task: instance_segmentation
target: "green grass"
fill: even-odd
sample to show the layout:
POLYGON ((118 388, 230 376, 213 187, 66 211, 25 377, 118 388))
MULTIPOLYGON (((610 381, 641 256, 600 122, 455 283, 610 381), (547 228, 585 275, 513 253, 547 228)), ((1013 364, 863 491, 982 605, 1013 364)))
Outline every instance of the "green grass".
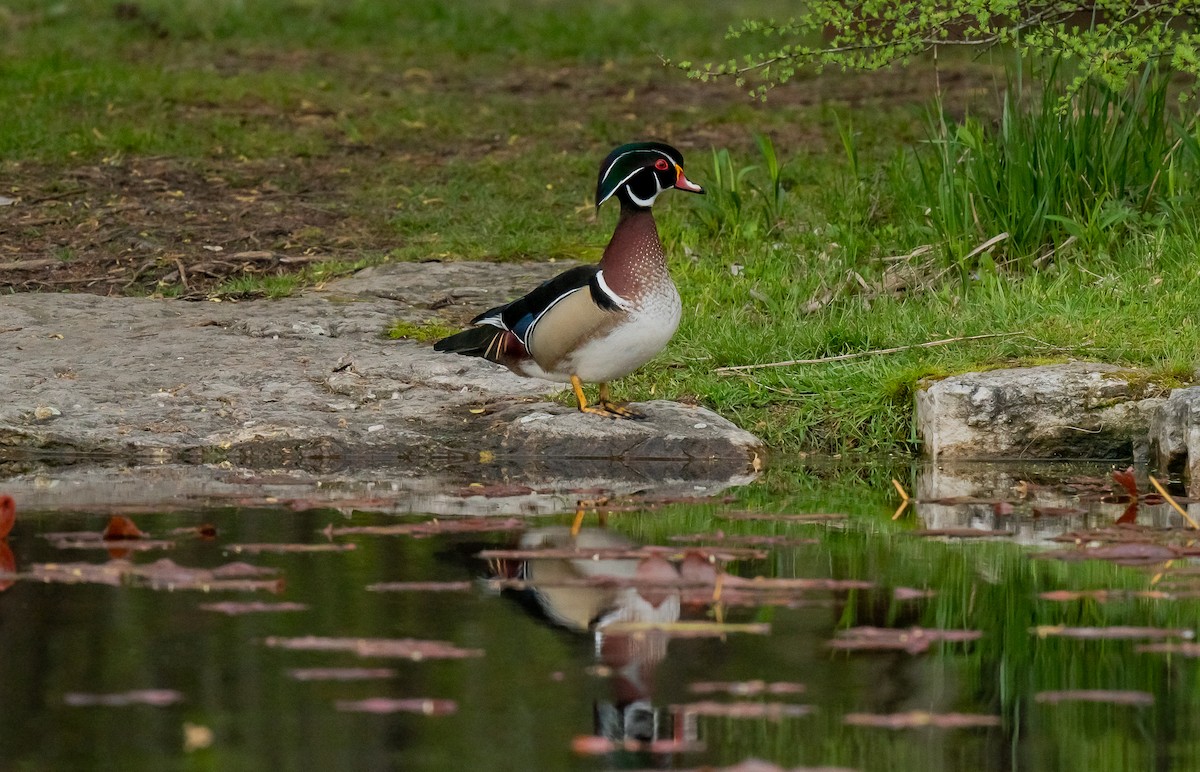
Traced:
POLYGON ((388 338, 395 339, 407 339, 431 343, 459 331, 459 328, 433 322, 428 322, 421 324, 400 320, 396 320, 386 333, 388 338))
MULTIPOLYGON (((662 67, 658 57, 723 59, 737 49, 722 31, 741 16, 786 13, 787 3, 763 0, 729 12, 711 4, 622 0, 552 4, 532 0, 386 3, 276 0, 128 4, 120 15, 109 2, 82 0, 61 6, 18 0, 0 19, 0 167, 13 174, 34 164, 47 173, 148 155, 196 159, 235 176, 241 161, 279 161, 279 172, 260 173, 285 191, 303 190, 317 172, 330 188, 322 193, 358 219, 362 260, 595 260, 608 239, 616 213, 591 206, 596 163, 614 145, 640 137, 666 138, 686 150, 688 176, 711 189, 707 198, 666 195, 655 210, 685 304, 683 324, 666 353, 616 387, 628 397, 697 398, 784 450, 889 451, 915 448, 911 398, 921 378, 1014 364, 1089 358, 1150 369, 1150 380, 1179 383, 1192 372, 1200 349, 1200 281, 1194 268, 1200 229, 1187 179, 1177 168, 1155 184, 1165 200, 1147 209, 1102 190, 1089 200, 1085 181, 1058 220, 1027 217, 1061 247, 1050 259, 1012 271, 999 247, 968 262, 963 256, 1002 227, 978 220, 983 194, 1010 173, 993 215, 1029 215, 1033 176, 1017 174, 1029 160, 1015 140, 1006 158, 980 156, 969 171, 957 164, 968 146, 930 143, 927 117, 933 94, 927 68, 856 77, 830 73, 777 90, 766 106, 662 67), (841 361, 721 374, 715 367, 827 357, 991 332, 1017 335, 841 361), (1113 211, 1136 214, 1107 223, 1113 211), (1064 249, 1061 235, 1080 234, 1064 249), (939 147, 949 164, 936 168, 939 147)), ((1137 167, 1130 190, 1146 192, 1143 160, 1162 155, 1162 140, 1133 161, 1103 120, 1058 130, 1048 116, 1022 124, 1013 113, 1001 128, 1084 162, 1090 157, 1079 133, 1113 138, 1099 174, 1106 180, 1137 167)), ((1003 115, 994 65, 943 58, 943 65, 965 74, 969 88, 945 98, 945 111, 975 116, 946 124, 952 138, 982 148, 995 144, 990 115, 1003 115)), ((282 276, 232 279, 223 294, 279 297, 365 262, 282 276)), ((1200 148, 1185 129, 1172 163, 1200 148)))

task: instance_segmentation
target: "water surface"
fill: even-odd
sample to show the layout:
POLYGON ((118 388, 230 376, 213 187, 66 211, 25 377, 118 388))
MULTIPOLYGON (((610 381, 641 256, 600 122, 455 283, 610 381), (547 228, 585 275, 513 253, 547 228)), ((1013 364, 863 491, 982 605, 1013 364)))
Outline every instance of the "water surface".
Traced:
MULTIPOLYGON (((588 510, 574 538, 575 510, 517 516, 506 530, 432 535, 324 532, 329 528, 428 522, 419 505, 370 507, 224 506, 138 506, 131 517, 140 529, 175 546, 112 556, 105 548, 64 548, 44 536, 59 532, 99 533, 122 508, 109 504, 67 512, 22 510, 8 543, 20 578, 0 594, 0 681, 4 692, 0 768, 19 770, 120 769, 565 769, 694 768, 759 758, 785 766, 822 765, 868 770, 1195 768, 1200 762, 1194 728, 1200 701, 1195 658, 1136 650, 1147 643, 1187 643, 1198 616, 1186 554, 1136 567, 1041 558, 1057 533, 1112 525, 1127 509, 1106 478, 1111 467, 990 469, 966 501, 946 470, 824 464, 771 469, 755 483, 698 502, 622 499, 604 516, 588 510), (185 567, 212 568, 237 562, 278 570, 258 590, 155 589, 151 580, 128 576, 118 584, 71 583, 62 563, 149 565, 165 558, 185 567), (439 640, 471 654, 457 659, 381 657, 267 645, 305 637, 439 640), (895 631, 967 631, 976 639, 932 644, 924 651, 836 648, 847 632, 870 626, 895 631), (739 595, 736 578, 837 580, 834 584, 739 595), (481 551, 572 547, 606 551, 603 557, 480 557, 481 551), (1137 639, 1065 638, 1055 628, 1146 627, 1137 639), (218 601, 302 604, 302 608, 230 615, 201 607, 218 601), (354 545, 337 551, 238 553, 233 545, 354 545), (950 722, 954 716, 977 727, 879 728, 858 721, 950 722), (930 527, 1008 531, 986 539, 919 535, 930 527), (456 589, 382 590, 373 586, 401 582, 467 582, 456 589), (1042 592, 1103 589, 1132 594, 1047 600, 1042 592), (426 699, 430 712, 362 712, 397 707, 379 700, 426 699), (738 513, 846 515, 830 519, 747 519, 738 513), (923 499, 892 519, 901 500, 891 478, 923 499), (362 680, 331 679, 317 669, 367 669, 362 680), (1081 702, 1063 690, 1105 690, 1081 702), (728 573, 715 603, 717 569, 728 573), (211 539, 189 529, 212 524, 211 539), (741 709, 757 716, 708 715, 741 709), (707 561, 724 549, 737 559, 707 561), (544 585, 513 590, 516 579, 544 585)), ((1147 533, 1184 522, 1163 504, 1149 504, 1136 515, 1147 533)), ((492 514, 513 494, 490 482, 489 496, 459 496, 492 514)))

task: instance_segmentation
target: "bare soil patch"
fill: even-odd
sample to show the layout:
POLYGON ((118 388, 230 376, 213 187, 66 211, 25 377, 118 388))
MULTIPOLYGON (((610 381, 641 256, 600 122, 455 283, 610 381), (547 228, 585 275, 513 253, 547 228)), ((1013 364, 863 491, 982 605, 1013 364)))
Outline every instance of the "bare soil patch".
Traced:
POLYGON ((282 275, 319 261, 360 259, 364 253, 386 250, 390 238, 376 213, 356 212, 346 205, 342 189, 349 174, 338 173, 344 159, 248 161, 124 158, 113 162, 84 165, 65 170, 39 164, 12 163, 3 170, 8 184, 2 194, 11 200, 0 212, 5 215, 0 232, 0 290, 72 290, 107 295, 165 293, 191 299, 205 298, 232 277, 282 275))

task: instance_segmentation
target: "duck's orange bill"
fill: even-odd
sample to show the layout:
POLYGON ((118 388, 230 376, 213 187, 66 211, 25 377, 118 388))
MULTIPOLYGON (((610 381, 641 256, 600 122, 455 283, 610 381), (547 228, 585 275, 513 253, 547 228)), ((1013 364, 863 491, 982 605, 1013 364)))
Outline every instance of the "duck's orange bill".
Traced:
POLYGON ((704 192, 702 187, 688 180, 680 166, 676 163, 677 179, 674 186, 675 188, 691 192, 703 194, 704 192))

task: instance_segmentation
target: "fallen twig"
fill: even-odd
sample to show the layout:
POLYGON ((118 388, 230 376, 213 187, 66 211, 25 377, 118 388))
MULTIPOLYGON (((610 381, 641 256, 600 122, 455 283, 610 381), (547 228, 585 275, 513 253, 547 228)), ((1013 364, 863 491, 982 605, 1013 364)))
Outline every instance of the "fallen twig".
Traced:
POLYGON ((714 372, 736 372, 767 368, 806 364, 816 364, 837 361, 841 361, 875 355, 895 353, 914 349, 935 347, 957 342, 1003 337, 1008 337, 1026 334, 1023 332, 1005 332, 955 337, 902 346, 851 353, 811 359, 797 359, 750 365, 730 366, 716 368, 714 372))

